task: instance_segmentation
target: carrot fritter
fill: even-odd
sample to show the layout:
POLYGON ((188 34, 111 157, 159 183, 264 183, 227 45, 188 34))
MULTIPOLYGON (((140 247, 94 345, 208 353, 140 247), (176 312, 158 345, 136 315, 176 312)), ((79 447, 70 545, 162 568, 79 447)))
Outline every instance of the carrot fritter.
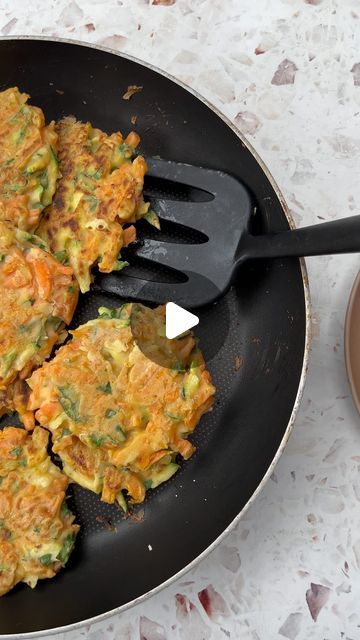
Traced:
POLYGON ((31 435, 21 428, 7 427, 0 432, 0 596, 6 593, 22 580, 34 589, 39 579, 53 577, 66 563, 73 548, 79 526, 73 523, 74 517, 66 505, 65 494, 69 480, 52 462, 47 453, 48 433, 40 427, 36 427, 31 435))
POLYGON ((53 449, 62 459, 64 471, 72 480, 101 495, 102 500, 109 503, 117 501, 126 510, 125 490, 133 503, 144 501, 146 489, 154 488, 172 476, 178 468, 175 458, 179 453, 187 460, 194 451, 194 446, 185 438, 194 430, 202 415, 211 408, 215 390, 201 354, 191 333, 175 340, 165 338, 165 307, 151 309, 139 304, 128 303, 117 309, 99 308, 100 317, 81 326, 72 332, 73 339, 59 349, 54 359, 33 373, 28 383, 32 390, 28 409, 36 411, 35 418, 52 432, 53 449), (159 354, 165 355, 169 366, 165 367, 158 364, 159 354), (135 343, 134 332, 140 341, 135 343))
POLYGON ((26 93, 20 93, 16 86, 0 93, 0 220, 6 220, 20 228, 29 231, 34 230, 39 221, 42 210, 51 203, 55 191, 58 174, 58 165, 56 157, 57 141, 58 137, 52 122, 46 127, 43 113, 40 108, 27 104, 29 97, 26 93))
POLYGON ((72 266, 82 292, 89 291, 91 280, 91 269, 96 264, 101 272, 109 272, 123 268, 127 264, 118 259, 121 248, 134 238, 134 229, 123 229, 123 224, 134 222, 148 213, 149 204, 145 204, 142 197, 143 181, 147 166, 143 157, 139 156, 132 160, 139 138, 134 132, 130 133, 125 140, 119 132, 109 136, 89 123, 78 122, 73 117, 66 117, 55 126, 59 137, 59 158, 61 177, 52 206, 47 209, 37 233, 48 242, 50 250, 72 266))
POLYGON ((34 367, 39 366, 50 354, 54 345, 65 338, 64 325, 70 322, 77 302, 78 294, 78 285, 72 274, 72 269, 61 264, 47 252, 43 240, 26 232, 14 228, 8 223, 0 222, 0 294, 1 298, 0 315, 0 414, 17 409, 26 426, 33 427, 32 415, 26 411, 27 400, 25 378, 29 376, 34 367))

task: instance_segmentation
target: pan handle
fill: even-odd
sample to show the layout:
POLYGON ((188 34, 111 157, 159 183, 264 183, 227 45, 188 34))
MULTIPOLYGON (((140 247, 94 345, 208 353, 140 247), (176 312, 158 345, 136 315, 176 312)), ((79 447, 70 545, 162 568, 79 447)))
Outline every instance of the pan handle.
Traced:
POLYGON ((261 258, 298 257, 335 254, 360 252, 360 214, 350 217, 320 224, 281 232, 256 235, 245 234, 239 247, 238 263, 248 260, 261 258))

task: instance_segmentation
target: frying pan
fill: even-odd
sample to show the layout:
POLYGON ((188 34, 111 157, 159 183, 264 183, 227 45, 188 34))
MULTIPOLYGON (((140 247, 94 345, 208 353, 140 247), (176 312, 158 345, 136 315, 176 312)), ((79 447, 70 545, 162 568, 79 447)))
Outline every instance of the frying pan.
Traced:
MULTIPOLYGON (((81 528, 75 550, 66 568, 55 579, 41 581, 34 591, 22 584, 0 599, 0 635, 36 634, 74 627, 123 610, 153 593, 190 568, 228 533, 268 477, 286 442, 303 389, 309 346, 309 296, 304 261, 294 258, 248 263, 242 268, 236 285, 216 304, 201 310, 197 334, 217 389, 214 410, 203 418, 192 439, 198 451, 170 481, 149 493, 144 504, 134 508, 132 517, 125 519, 118 508, 100 503, 99 497, 73 484, 70 502, 81 528)), ((258 210, 253 222, 253 233, 288 229, 292 222, 277 186, 251 147, 228 122, 200 97, 165 74, 136 60, 107 50, 64 41, 19 38, 0 40, 0 89, 15 85, 31 95, 33 103, 42 107, 48 120, 71 113, 109 132, 119 129, 125 133, 132 128, 130 117, 137 115, 136 129, 142 138, 141 152, 150 157, 154 155, 224 171, 242 180, 252 194, 258 210), (127 87, 135 84, 144 88, 129 101, 121 100, 127 87)), ((100 305, 115 306, 124 302, 119 297, 94 291, 81 297, 72 327, 93 317, 100 305)), ((13 417, 2 420, 1 425, 14 423, 13 417)))

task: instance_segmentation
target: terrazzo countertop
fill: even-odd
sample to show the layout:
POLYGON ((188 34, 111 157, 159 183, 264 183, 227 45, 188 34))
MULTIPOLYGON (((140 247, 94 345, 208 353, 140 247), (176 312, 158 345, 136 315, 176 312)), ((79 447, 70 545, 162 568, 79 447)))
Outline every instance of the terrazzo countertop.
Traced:
MULTIPOLYGON (((344 366, 343 347, 344 316, 351 285, 358 269, 359 257, 348 256, 307 259, 313 307, 313 342, 305 393, 292 435, 270 481, 230 536, 190 573, 148 601, 101 624, 48 638, 102 640, 309 640, 360 639, 360 420, 352 403, 344 366)), ((209 99, 243 131, 270 169, 283 192, 297 224, 303 225, 360 212, 360 4, 359 0, 135 0, 5 0, 0 0, 0 31, 3 36, 23 34, 66 37, 101 44, 139 57, 173 74, 209 99)))

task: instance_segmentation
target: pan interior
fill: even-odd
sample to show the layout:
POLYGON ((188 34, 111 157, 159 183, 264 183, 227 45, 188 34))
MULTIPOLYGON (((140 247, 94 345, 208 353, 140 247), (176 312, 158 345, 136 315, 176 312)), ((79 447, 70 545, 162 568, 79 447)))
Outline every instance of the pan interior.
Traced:
MULTIPOLYGON (((237 285, 218 303, 201 311, 197 333, 217 390, 214 410, 203 418, 192 439, 198 448, 196 453, 169 482, 148 494, 144 504, 134 509, 132 517, 125 519, 116 507, 102 504, 97 496, 76 486, 71 487, 71 503, 81 527, 75 551, 66 569, 50 581, 43 581, 34 591, 22 584, 0 600, 0 634, 15 634, 48 630, 80 622, 127 604, 163 583, 190 564, 216 539, 241 511, 264 476, 282 440, 292 412, 302 372, 306 329, 304 287, 299 260, 292 259, 249 264, 242 268, 237 285)), ((256 231, 281 230, 289 225, 274 189, 254 157, 237 136, 215 113, 190 93, 167 78, 136 62, 103 51, 68 43, 30 40, 0 41, 0 88, 16 85, 31 95, 33 103, 42 107, 48 119, 73 114, 109 132, 120 129, 124 134, 132 129, 131 118, 137 116, 136 129, 142 138, 141 151, 148 156, 154 155, 230 172, 244 182, 252 192, 257 206, 256 231), (129 101, 123 101, 122 96, 127 87, 136 84, 144 88, 129 101)), ((93 318, 99 306, 115 306, 125 301, 113 296, 91 292, 81 298, 72 327, 93 318)), ((2 425, 14 422, 14 418, 2 419, 2 425)), ((171 238, 174 230, 166 228, 171 238)))

